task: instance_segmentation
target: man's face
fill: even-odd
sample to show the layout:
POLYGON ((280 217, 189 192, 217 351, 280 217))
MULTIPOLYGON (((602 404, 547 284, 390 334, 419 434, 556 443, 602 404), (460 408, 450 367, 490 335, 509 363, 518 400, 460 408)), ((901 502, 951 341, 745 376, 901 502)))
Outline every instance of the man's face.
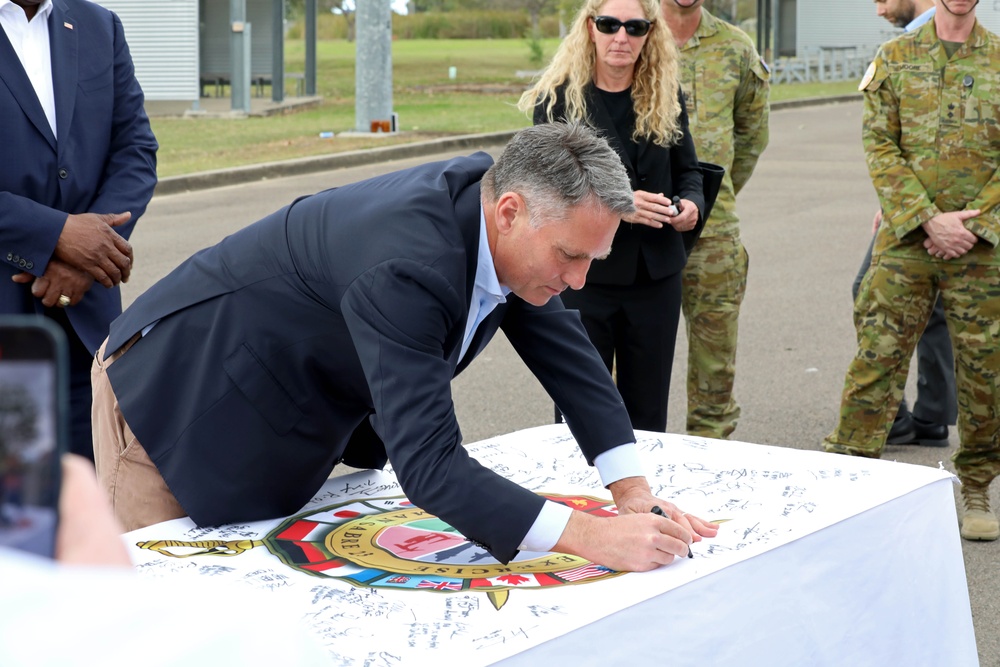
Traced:
POLYGON ((496 203, 496 216, 498 235, 494 252, 494 262, 500 283, 513 291, 516 295, 532 305, 541 306, 567 288, 582 289, 592 260, 606 257, 610 253, 612 241, 620 221, 618 216, 602 208, 584 205, 567 210, 565 220, 549 222, 537 228, 530 226, 527 207, 522 197, 515 193, 504 193, 496 203))
POLYGON ((937 0, 945 11, 956 16, 966 16, 973 12, 974 8, 979 4, 979 0, 937 0))
POLYGON ((897 27, 904 28, 915 18, 916 14, 915 8, 913 0, 875 0, 876 11, 877 15, 885 19, 897 27))

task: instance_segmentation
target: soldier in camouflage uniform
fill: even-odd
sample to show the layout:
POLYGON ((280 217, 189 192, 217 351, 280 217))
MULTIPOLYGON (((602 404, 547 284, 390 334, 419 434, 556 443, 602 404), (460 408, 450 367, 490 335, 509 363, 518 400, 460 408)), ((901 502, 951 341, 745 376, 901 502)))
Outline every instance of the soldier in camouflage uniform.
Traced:
POLYGON ((861 84, 865 99, 863 137, 870 172, 884 215, 877 233, 872 262, 854 307, 859 349, 847 372, 838 426, 824 443, 827 451, 878 458, 902 396, 911 354, 940 292, 954 349, 958 390, 960 445, 953 459, 962 487, 962 537, 990 541, 1000 536, 1000 526, 989 504, 989 484, 1000 472, 1000 258, 1000 103, 1000 39, 975 21, 975 0, 938 0, 934 21, 884 44, 861 84))
POLYGON ((739 309, 745 293, 749 258, 741 240, 734 199, 750 177, 768 141, 768 115, 769 73, 747 34, 712 15, 702 7, 702 0, 664 0, 661 10, 681 51, 681 77, 689 120, 699 159, 724 166, 727 170, 716 203, 684 270, 682 304, 688 336, 687 433, 725 439, 734 431, 741 410, 733 398, 739 309))

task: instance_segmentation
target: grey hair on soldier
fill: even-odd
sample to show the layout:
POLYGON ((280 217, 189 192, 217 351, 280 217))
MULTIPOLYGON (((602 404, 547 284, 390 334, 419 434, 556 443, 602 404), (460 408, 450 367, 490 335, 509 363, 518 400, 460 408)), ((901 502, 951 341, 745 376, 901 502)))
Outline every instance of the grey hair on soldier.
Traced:
POLYGON ((527 206, 531 227, 540 227, 550 222, 565 220, 567 209, 583 205, 599 205, 621 217, 634 213, 633 194, 627 174, 619 156, 599 134, 584 125, 557 122, 538 125, 521 130, 510 139, 502 153, 484 175, 480 184, 484 202, 495 202, 502 193, 514 192, 522 196, 527 206))

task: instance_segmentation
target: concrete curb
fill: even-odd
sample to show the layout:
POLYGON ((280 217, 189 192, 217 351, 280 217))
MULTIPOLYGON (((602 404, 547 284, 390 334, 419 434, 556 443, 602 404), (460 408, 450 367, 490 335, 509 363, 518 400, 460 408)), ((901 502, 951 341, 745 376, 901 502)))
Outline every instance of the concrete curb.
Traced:
MULTIPOLYGON (((458 136, 384 147, 345 152, 210 171, 160 179, 155 189, 155 196, 160 196, 284 177, 410 158, 463 149, 481 149, 505 144, 517 131, 509 130, 499 132, 458 136)), ((860 98, 860 94, 781 101, 771 104, 772 110, 854 101, 860 98)))

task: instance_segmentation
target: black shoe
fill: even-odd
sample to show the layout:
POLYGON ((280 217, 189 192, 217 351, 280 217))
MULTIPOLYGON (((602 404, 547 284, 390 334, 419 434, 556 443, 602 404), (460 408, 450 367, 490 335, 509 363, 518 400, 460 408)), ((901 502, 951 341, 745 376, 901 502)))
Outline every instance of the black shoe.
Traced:
POLYGON ((915 430, 915 444, 927 446, 948 446, 949 442, 949 430, 947 425, 925 421, 914 416, 912 420, 915 430))
POLYGON ((886 444, 891 445, 916 444, 917 434, 914 420, 909 412, 904 413, 899 413, 894 421, 887 438, 886 444))

